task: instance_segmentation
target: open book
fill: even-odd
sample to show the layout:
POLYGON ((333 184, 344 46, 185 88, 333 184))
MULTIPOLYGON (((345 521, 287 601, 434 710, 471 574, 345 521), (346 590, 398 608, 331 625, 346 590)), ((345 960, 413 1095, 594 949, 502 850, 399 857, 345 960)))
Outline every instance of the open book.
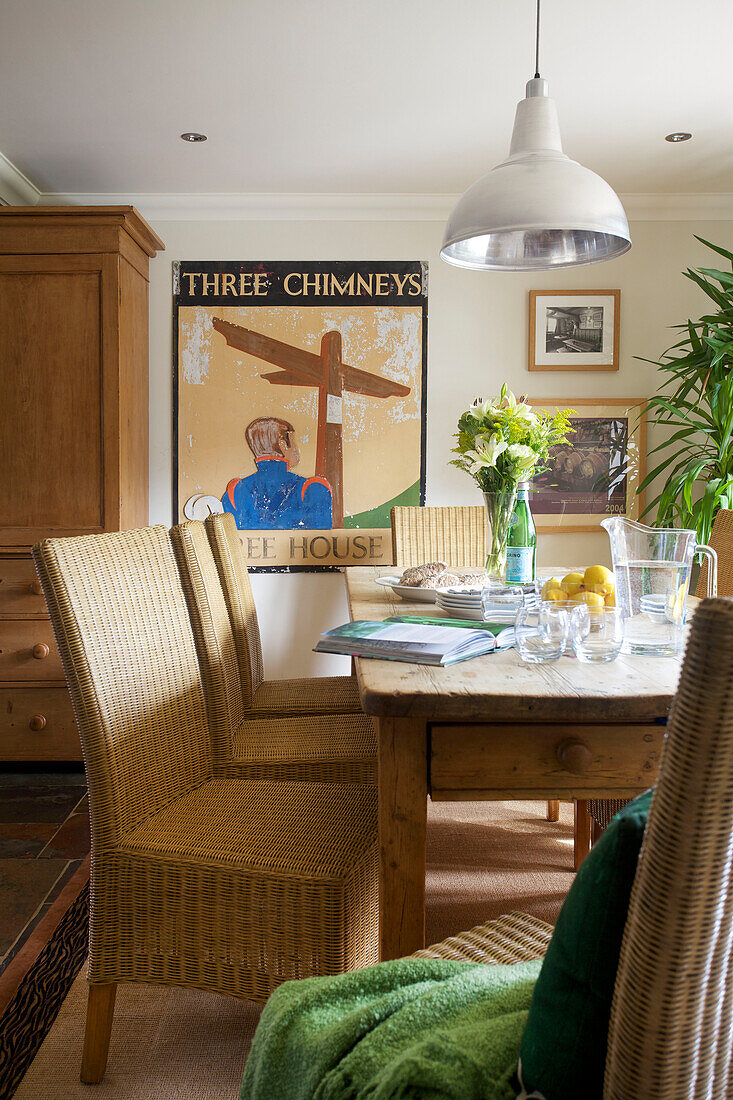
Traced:
POLYGON ((470 628, 455 625, 448 620, 434 620, 435 625, 415 617, 401 616, 378 621, 355 621, 323 633, 313 650, 317 651, 441 666, 446 666, 514 644, 514 628, 488 623, 473 623, 470 628))

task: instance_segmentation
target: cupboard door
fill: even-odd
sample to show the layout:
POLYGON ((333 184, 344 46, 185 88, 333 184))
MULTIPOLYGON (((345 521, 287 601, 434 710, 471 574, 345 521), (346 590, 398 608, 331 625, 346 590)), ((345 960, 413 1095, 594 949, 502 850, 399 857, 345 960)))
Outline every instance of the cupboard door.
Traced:
POLYGON ((105 527, 105 478, 111 472, 105 466, 103 407, 111 405, 105 394, 103 303, 109 298, 110 271, 105 257, 47 257, 0 257, 0 407, 3 411, 4 429, 0 436, 0 514, 3 528, 0 541, 6 545, 30 545, 41 536, 100 531, 105 527))

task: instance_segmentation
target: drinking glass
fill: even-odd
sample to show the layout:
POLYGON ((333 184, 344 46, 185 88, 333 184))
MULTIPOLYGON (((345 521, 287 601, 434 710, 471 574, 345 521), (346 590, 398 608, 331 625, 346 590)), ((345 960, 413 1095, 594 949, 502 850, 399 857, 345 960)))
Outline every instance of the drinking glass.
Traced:
POLYGON ((482 612, 484 621, 505 622, 514 622, 516 614, 522 607, 536 607, 539 602, 539 588, 537 580, 528 584, 508 586, 493 578, 487 578, 482 587, 482 612))
MULTIPOLYGON (((566 611, 569 623, 574 615, 578 624, 577 631, 583 630, 587 633, 590 629, 590 609, 586 603, 571 600, 563 601, 543 601, 542 606, 554 607, 566 611)), ((575 653, 572 643, 570 629, 569 629, 564 655, 574 659, 575 653)))
POLYGON ((570 618, 570 633, 573 649, 579 660, 589 663, 608 662, 616 659, 621 649, 624 637, 624 625, 621 610, 617 608, 591 609, 589 620, 589 627, 573 612, 570 618))
POLYGON ((522 660, 527 663, 542 663, 558 659, 566 648, 569 631, 569 617, 566 609, 547 603, 536 608, 523 607, 518 610, 515 623, 515 631, 516 647, 522 660))

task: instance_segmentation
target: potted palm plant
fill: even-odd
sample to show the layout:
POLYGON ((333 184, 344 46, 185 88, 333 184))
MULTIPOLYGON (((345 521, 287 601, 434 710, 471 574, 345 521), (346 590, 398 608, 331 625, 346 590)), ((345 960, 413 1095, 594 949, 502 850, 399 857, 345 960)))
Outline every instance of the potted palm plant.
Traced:
POLYGON ((698 319, 676 326, 684 335, 667 350, 659 361, 643 359, 654 364, 663 376, 658 394, 651 398, 648 405, 650 422, 672 431, 650 454, 659 453, 661 460, 647 475, 639 487, 640 493, 660 476, 664 476, 663 487, 647 505, 642 516, 656 510, 656 525, 695 529, 699 543, 708 543, 715 514, 721 507, 732 508, 733 501, 733 253, 698 237, 699 241, 730 263, 731 271, 704 267, 687 269, 683 274, 699 286, 716 308, 698 319))

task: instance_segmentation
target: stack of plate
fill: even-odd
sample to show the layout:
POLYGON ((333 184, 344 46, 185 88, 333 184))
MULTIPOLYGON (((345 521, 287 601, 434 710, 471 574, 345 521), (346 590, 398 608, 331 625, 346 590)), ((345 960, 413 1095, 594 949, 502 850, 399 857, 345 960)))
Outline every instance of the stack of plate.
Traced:
POLYGON ((481 587, 461 586, 437 590, 436 603, 441 609, 449 613, 452 617, 464 619, 483 620, 482 605, 482 591, 481 587))
POLYGON ((457 586, 437 591, 436 602, 439 607, 455 618, 482 620, 498 623, 513 624, 520 606, 534 606, 539 604, 539 595, 535 593, 522 593, 518 591, 505 594, 496 593, 491 596, 491 603, 483 607, 482 602, 484 598, 482 588, 475 586, 457 586))

